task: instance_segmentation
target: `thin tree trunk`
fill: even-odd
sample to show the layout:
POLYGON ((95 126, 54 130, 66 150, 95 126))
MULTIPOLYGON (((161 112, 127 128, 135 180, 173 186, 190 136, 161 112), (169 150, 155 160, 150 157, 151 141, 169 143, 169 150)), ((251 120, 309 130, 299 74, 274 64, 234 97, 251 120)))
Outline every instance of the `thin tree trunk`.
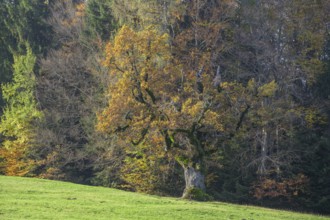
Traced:
POLYGON ((263 175, 265 174, 267 169, 266 166, 267 153, 268 149, 267 142, 267 132, 265 128, 262 128, 262 135, 261 152, 261 164, 259 170, 260 174, 263 175))

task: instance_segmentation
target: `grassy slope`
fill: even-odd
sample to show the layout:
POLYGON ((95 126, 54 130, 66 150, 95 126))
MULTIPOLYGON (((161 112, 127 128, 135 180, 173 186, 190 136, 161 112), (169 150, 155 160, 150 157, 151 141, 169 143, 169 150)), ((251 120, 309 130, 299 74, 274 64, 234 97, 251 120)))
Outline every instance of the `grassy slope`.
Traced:
POLYGON ((171 198, 165 198, 121 191, 107 188, 86 186, 63 182, 25 178, 0 176, 0 220, 11 219, 80 219, 92 219, 96 220, 103 219, 154 219, 158 220, 165 219, 175 220, 184 219, 190 220, 199 219, 213 219, 264 220, 280 219, 284 220, 330 219, 325 217, 295 213, 267 209, 248 206, 241 206, 222 203, 209 202, 205 203, 194 202, 171 198))

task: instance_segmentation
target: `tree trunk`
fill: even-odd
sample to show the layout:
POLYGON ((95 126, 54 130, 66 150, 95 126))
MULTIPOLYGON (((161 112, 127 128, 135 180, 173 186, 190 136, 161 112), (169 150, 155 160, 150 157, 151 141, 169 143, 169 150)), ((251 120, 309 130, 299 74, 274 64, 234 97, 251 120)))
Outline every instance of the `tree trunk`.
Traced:
POLYGON ((185 198, 191 199, 204 200, 203 198, 198 198, 205 196, 205 177, 203 173, 199 170, 191 166, 184 166, 183 169, 184 169, 185 183, 185 189, 182 197, 185 198))
POLYGON ((259 174, 262 175, 266 174, 267 168, 266 164, 268 148, 267 142, 267 132, 265 128, 262 128, 262 132, 261 149, 261 163, 259 169, 259 174))

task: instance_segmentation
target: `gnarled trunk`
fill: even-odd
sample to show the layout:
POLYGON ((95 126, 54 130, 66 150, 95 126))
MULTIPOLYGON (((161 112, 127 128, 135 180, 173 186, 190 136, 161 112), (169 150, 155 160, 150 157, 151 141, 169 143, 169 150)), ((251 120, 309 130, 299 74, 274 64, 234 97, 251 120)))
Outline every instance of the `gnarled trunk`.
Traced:
POLYGON ((203 173, 199 170, 191 166, 184 166, 183 169, 184 169, 185 183, 185 189, 182 197, 185 198, 191 199, 195 199, 197 195, 193 195, 196 193, 203 193, 204 195, 205 189, 205 177, 203 173))

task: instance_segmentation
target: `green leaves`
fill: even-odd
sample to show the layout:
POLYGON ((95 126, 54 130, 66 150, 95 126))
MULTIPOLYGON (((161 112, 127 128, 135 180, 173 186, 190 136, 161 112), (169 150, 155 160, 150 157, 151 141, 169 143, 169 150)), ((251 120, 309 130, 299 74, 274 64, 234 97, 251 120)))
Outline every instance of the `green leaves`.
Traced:
POLYGON ((111 37, 111 33, 116 27, 116 23, 114 18, 112 14, 112 11, 111 6, 112 0, 91 0, 87 2, 86 11, 86 15, 85 19, 87 27, 87 33, 93 37, 98 36, 103 40, 107 40, 111 37))
POLYGON ((31 146, 34 136, 34 128, 33 124, 36 120, 40 120, 44 114, 38 110, 34 95, 35 83, 35 79, 33 71, 36 62, 36 58, 32 53, 31 49, 27 43, 27 50, 25 55, 18 55, 14 57, 14 69, 13 82, 2 85, 3 96, 7 105, 1 118, 0 131, 6 138, 0 150, 3 156, 4 161, 5 173, 8 175, 24 175, 30 171, 32 165, 29 161, 27 157, 28 150, 31 146))
POLYGON ((32 53, 32 52, 28 45, 26 55, 15 56, 13 68, 14 68, 13 82, 2 85, 3 96, 7 103, 4 114, 1 122, 0 131, 5 131, 11 133, 18 128, 13 127, 14 124, 13 121, 21 125, 24 120, 28 123, 33 121, 35 119, 41 117, 41 113, 37 110, 36 103, 34 96, 35 83, 35 77, 33 71, 36 60, 36 57, 32 53))

